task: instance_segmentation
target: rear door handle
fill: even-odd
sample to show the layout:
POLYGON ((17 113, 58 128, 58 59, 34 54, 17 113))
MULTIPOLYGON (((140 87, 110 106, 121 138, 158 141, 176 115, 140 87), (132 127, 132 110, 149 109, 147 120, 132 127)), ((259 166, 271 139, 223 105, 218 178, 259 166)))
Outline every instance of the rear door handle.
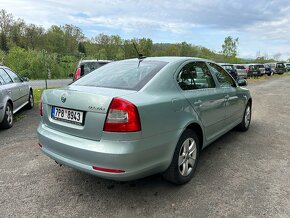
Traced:
POLYGON ((226 95, 225 98, 227 100, 231 97, 228 95, 226 95))
POLYGON ((201 102, 203 101, 199 100, 195 102, 194 103, 195 106, 199 106, 203 103, 201 102))
POLYGON ((8 93, 10 94, 12 91, 11 90, 7 90, 8 93))

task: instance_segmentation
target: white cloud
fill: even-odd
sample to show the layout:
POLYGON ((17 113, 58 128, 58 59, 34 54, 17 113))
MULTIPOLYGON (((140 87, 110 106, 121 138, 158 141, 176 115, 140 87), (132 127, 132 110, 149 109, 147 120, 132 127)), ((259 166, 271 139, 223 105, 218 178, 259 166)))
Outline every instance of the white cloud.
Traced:
MULTIPOLYGON (((13 14, 17 18, 23 18, 26 22, 40 25, 46 28, 54 24, 58 25, 62 25, 67 23, 79 26, 90 36, 97 33, 102 32, 109 34, 120 34, 121 36, 138 37, 142 35, 165 42, 170 41, 187 41, 205 46, 210 45, 212 49, 218 50, 219 45, 225 36, 234 34, 233 37, 240 37, 240 40, 248 41, 246 36, 250 36, 251 40, 252 50, 251 54, 255 55, 256 51, 262 47, 266 52, 277 53, 283 51, 286 57, 285 48, 290 48, 282 43, 289 43, 288 31, 290 24, 290 9, 289 0, 245 0, 241 1, 231 0, 177 0, 173 1, 165 0, 150 0, 146 1, 142 0, 100 0, 96 1, 92 0, 84 0, 80 1, 74 0, 69 1, 45 0, 0 0, 2 8, 13 14)), ((241 53, 247 54, 248 46, 241 43, 240 48, 241 53)))

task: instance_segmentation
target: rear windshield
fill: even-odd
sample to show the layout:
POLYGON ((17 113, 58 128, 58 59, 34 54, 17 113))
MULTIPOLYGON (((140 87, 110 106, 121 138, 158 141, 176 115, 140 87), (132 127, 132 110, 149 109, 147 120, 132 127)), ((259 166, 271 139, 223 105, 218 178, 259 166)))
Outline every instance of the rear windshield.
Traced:
POLYGON ((84 67, 84 75, 85 75, 106 64, 108 63, 106 62, 82 62, 81 65, 82 66, 84 67))
POLYGON ((258 65, 250 65, 249 68, 251 70, 258 70, 258 65))
POLYGON ((239 69, 245 69, 245 67, 241 65, 237 65, 236 68, 239 69))
POLYGON ((83 77, 72 84, 73 85, 90 86, 121 89, 135 90, 139 90, 150 80, 155 76, 157 72, 161 70, 167 63, 162 61, 142 61, 139 65, 139 60, 132 60, 128 61, 124 61, 114 62, 104 66, 83 77))
POLYGON ((229 70, 233 70, 234 69, 233 65, 222 65, 224 69, 229 70))
POLYGON ((277 63, 277 67, 280 68, 284 68, 285 67, 283 63, 277 63))
POLYGON ((265 68, 264 65, 257 65, 259 69, 260 68, 265 68))

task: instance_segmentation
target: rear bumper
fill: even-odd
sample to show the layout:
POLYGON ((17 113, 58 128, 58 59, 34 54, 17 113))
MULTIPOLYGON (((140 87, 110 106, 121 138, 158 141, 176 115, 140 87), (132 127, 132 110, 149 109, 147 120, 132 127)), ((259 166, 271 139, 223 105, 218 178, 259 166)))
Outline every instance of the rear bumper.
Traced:
POLYGON ((73 136, 48 128, 45 124, 41 123, 40 124, 37 131, 38 133, 39 142, 42 146, 42 151, 48 156, 60 163, 85 172, 107 179, 123 181, 133 180, 165 171, 169 165, 177 142, 175 135, 179 134, 171 132, 153 137, 149 138, 132 141, 107 141, 109 140, 94 141, 73 136), (109 169, 124 170, 124 173, 111 173, 93 170, 92 166, 109 169))

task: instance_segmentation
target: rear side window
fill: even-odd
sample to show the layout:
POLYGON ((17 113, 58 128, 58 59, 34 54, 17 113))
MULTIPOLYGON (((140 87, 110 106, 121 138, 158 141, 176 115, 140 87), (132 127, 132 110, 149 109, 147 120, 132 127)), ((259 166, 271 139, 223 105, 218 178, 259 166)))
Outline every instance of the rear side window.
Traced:
POLYGON ((211 74, 207 66, 204 62, 191 62, 193 63, 186 64, 181 70, 178 75, 177 80, 177 81, 179 85, 182 90, 192 90, 196 89, 213 88, 215 87, 215 84, 211 74))
POLYGON ((72 84, 73 85, 90 86, 121 89, 135 90, 139 90, 159 72, 167 63, 162 61, 148 61, 144 60, 140 62, 140 64, 138 60, 132 60, 128 61, 124 61, 114 62, 99 68, 91 73, 83 77, 72 84))
POLYGON ((4 83, 9 84, 9 83, 13 83, 13 82, 9 75, 2 69, 0 69, 0 77, 3 79, 4 83))

